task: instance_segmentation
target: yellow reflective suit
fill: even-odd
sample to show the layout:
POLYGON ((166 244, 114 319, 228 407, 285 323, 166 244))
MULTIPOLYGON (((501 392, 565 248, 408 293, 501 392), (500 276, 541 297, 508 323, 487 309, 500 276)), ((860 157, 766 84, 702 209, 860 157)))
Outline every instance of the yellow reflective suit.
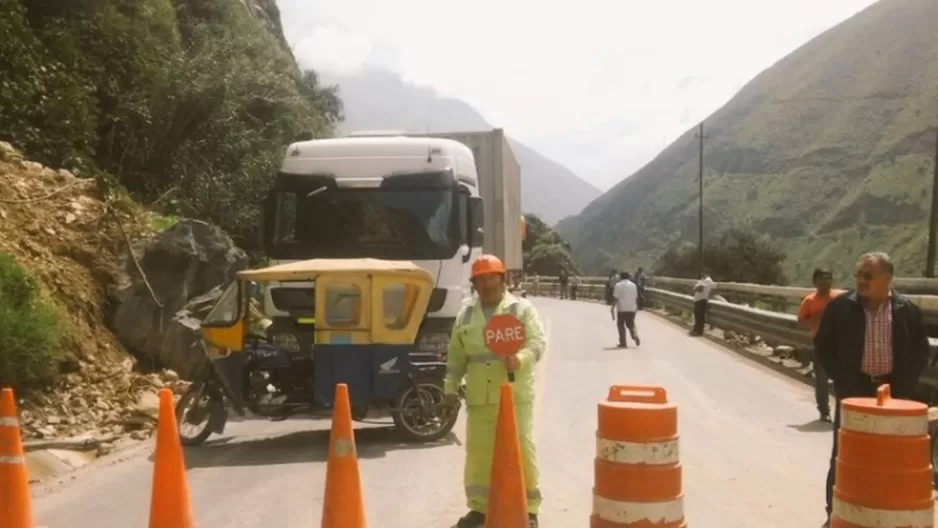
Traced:
MULTIPOLYGON (((508 380, 504 361, 486 347, 483 330, 487 321, 478 297, 462 309, 457 317, 449 344, 447 367, 444 389, 446 394, 455 394, 465 376, 466 382, 466 407, 468 412, 464 482, 468 505, 471 510, 486 514, 501 384, 508 380)), ((527 492, 529 513, 537 515, 541 501, 533 431, 535 383, 534 374, 536 365, 546 351, 546 340, 538 313, 529 301, 506 293, 491 315, 509 313, 516 316, 525 326, 526 341, 518 356, 520 364, 512 384, 513 396, 527 492)))

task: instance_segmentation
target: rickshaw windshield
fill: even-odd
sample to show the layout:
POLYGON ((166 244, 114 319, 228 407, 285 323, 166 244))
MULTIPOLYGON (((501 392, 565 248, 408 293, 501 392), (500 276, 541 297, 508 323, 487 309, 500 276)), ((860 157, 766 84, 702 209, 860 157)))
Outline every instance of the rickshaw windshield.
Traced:
POLYGON ((234 280, 230 283, 202 322, 202 326, 213 327, 229 327, 235 325, 241 318, 241 281, 234 280))
POLYGON ((384 287, 382 293, 384 323, 386 327, 392 330, 402 330, 408 325, 411 319, 419 292, 417 287, 412 284, 391 283, 384 287))

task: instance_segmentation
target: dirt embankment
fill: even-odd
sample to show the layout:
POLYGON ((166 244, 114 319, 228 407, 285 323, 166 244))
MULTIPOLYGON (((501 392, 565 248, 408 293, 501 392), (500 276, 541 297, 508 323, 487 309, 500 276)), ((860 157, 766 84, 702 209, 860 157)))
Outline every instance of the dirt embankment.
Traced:
POLYGON ((172 373, 142 374, 135 372, 134 362, 104 323, 108 306, 108 289, 119 282, 124 271, 130 241, 151 235, 149 214, 130 203, 120 203, 120 210, 99 191, 94 180, 82 179, 67 171, 46 167, 27 160, 7 143, 0 142, 0 251, 10 254, 40 282, 43 295, 57 303, 64 315, 67 338, 58 383, 48 391, 20 402, 24 435, 28 438, 48 440, 82 436, 103 440, 105 452, 110 442, 129 435, 142 440, 150 435, 155 411, 155 391, 167 385, 179 389, 180 384, 172 373))

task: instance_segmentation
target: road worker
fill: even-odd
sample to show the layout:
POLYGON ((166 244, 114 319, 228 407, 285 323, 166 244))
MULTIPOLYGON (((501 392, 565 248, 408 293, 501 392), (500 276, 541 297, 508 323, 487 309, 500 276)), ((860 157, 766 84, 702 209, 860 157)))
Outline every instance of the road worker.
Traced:
POLYGON ((501 385, 507 380, 509 370, 515 375, 512 387, 527 496, 530 528, 538 528, 537 516, 541 500, 533 432, 535 383, 534 376, 536 365, 546 351, 546 341, 538 313, 530 302, 506 292, 504 263, 496 256, 483 254, 472 264, 471 279, 478 296, 459 312, 450 341, 444 389, 448 405, 458 405, 457 393, 464 377, 467 414, 466 455, 464 481, 469 513, 460 519, 454 528, 482 528, 485 523, 501 385), (485 324, 496 314, 512 314, 524 325, 525 341, 517 355, 500 358, 486 347, 484 333, 485 324))

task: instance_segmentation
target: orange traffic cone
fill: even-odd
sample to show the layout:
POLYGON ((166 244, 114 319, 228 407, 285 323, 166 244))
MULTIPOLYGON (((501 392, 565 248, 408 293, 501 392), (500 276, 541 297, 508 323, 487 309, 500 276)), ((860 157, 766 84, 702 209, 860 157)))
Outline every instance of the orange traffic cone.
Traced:
POLYGON ((489 489, 488 508, 486 515, 486 528, 528 528, 527 498, 511 385, 506 381, 501 387, 500 399, 489 489))
POLYGON ((332 426, 330 438, 321 528, 366 528, 366 523, 351 415, 348 388, 347 384, 337 384, 335 392, 332 426))
POLYGON ((7 528, 34 528, 27 471, 20 433, 18 417, 13 390, 5 387, 0 394, 0 526, 7 528))
POLYGON ((149 528, 194 528, 194 523, 182 449, 179 439, 172 390, 163 388, 159 393, 160 404, 151 495, 151 503, 149 528))

